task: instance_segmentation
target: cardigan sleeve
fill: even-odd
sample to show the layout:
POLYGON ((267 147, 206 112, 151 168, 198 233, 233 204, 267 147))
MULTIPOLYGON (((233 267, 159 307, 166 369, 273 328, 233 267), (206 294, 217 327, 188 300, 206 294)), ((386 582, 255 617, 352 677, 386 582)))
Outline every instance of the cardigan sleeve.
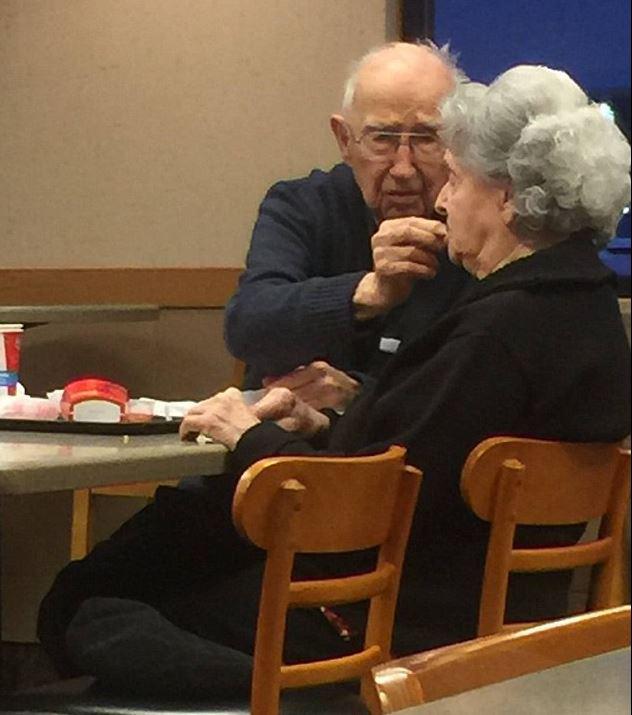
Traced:
POLYGON ((335 238, 327 235, 328 230, 321 225, 323 220, 315 198, 306 187, 298 188, 296 182, 283 182, 272 187, 263 201, 254 229, 246 265, 238 290, 227 305, 224 329, 225 340, 229 350, 234 356, 257 368, 260 375, 279 375, 315 359, 324 359, 345 369, 352 363, 353 340, 355 335, 352 300, 356 287, 367 271, 357 270, 328 276, 322 275, 322 254, 335 249, 335 238))

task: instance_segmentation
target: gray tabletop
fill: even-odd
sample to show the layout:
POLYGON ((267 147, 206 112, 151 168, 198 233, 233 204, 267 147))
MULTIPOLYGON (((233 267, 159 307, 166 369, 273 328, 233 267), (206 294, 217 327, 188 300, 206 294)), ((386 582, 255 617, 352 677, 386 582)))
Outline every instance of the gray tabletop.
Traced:
POLYGON ((471 715, 475 713, 486 713, 490 715, 622 715, 630 713, 630 647, 513 679, 397 712, 402 715, 471 715))
POLYGON ((118 436, 98 436, 86 434, 64 434, 29 432, 0 431, 0 494, 25 494, 67 490, 97 486, 205 475, 221 474, 224 469, 226 450, 222 445, 180 441, 177 434, 118 436))
POLYGON ((97 322, 118 321, 146 321, 158 319, 160 310, 157 305, 128 305, 118 304, 104 305, 58 305, 36 306, 0 306, 0 323, 12 323, 37 324, 57 322, 97 322))

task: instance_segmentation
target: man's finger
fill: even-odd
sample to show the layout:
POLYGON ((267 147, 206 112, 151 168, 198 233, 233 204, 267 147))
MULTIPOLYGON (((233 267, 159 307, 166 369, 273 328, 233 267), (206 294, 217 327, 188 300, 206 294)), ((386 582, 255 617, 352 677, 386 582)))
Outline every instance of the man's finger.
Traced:
POLYGON ((411 226, 430 233, 441 236, 446 236, 447 230, 444 222, 438 220, 415 216, 402 217, 391 219, 386 219, 380 223, 378 230, 391 230, 394 232, 400 232, 411 226))
POLYGON ((445 238, 447 234, 447 227, 441 222, 415 217, 387 220, 383 222, 371 240, 373 248, 380 245, 395 245, 405 243, 412 243, 423 245, 436 251, 441 250, 445 245, 445 238))
POLYGON ((377 266, 382 263, 395 264, 402 261, 413 262, 437 268, 440 263, 435 253, 429 250, 410 245, 403 245, 401 246, 391 246, 378 248, 374 252, 374 261, 377 266))
POLYGON ((438 271, 436 267, 409 261, 399 261, 396 263, 382 265, 378 272, 381 276, 387 279, 404 277, 411 278, 431 279, 435 277, 438 271))
POLYGON ((445 222, 419 217, 410 217, 410 225, 422 230, 427 231, 439 237, 445 237, 447 234, 447 228, 445 222))
POLYGON ((320 377, 322 372, 320 368, 314 366, 314 364, 300 367, 290 373, 275 379, 273 381, 264 383, 267 389, 271 389, 277 387, 284 387, 294 391, 301 388, 306 385, 311 383, 320 377))
POLYGON ((396 234, 375 235, 372 243, 372 247, 374 251, 381 248, 409 246, 436 253, 441 252, 445 247, 445 242, 444 238, 427 233, 409 229, 404 232, 396 234))

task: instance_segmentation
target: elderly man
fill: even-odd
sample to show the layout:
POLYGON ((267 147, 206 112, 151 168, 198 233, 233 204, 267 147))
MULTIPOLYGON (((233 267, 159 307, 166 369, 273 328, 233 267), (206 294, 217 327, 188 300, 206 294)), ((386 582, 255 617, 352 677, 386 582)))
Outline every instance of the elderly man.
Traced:
POLYGON ((250 365, 246 387, 255 387, 300 366, 306 366, 274 383, 287 387, 315 407, 344 406, 356 392, 358 381, 344 372, 376 374, 388 355, 411 333, 418 334, 451 306, 466 280, 466 273, 448 261, 443 250, 445 227, 434 212, 434 202, 446 176, 442 147, 437 134, 437 105, 455 86, 456 70, 447 54, 431 46, 392 42, 362 57, 346 83, 341 113, 331 116, 331 127, 344 161, 328 172, 314 171, 306 178, 278 183, 270 189, 261 206, 241 284, 226 311, 225 337, 230 352, 250 365))

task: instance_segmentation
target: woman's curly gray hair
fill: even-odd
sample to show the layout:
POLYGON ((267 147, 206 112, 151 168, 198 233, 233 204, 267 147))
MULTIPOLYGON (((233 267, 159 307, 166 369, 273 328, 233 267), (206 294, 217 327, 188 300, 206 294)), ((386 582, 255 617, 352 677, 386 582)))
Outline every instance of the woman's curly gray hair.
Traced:
POLYGON ((488 87, 473 83, 461 83, 442 106, 442 138, 459 163, 480 176, 495 180, 509 180, 512 186, 516 231, 526 238, 545 232, 564 236, 583 229, 593 229, 600 244, 613 236, 622 211, 630 199, 630 145, 618 128, 566 73, 541 66, 522 65, 512 68, 501 75, 488 87))

